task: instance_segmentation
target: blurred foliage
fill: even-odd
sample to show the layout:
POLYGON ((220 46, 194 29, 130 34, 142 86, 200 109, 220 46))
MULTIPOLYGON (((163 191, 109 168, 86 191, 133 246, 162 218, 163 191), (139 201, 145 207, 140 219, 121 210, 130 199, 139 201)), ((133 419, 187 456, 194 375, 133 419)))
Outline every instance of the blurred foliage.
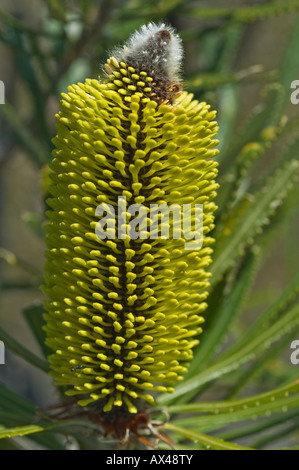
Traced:
MULTIPOLYGON (((160 427, 175 440, 177 449, 261 449, 299 446, 299 391, 298 372, 290 363, 289 346, 299 333, 299 289, 297 236, 298 230, 299 116, 289 111, 290 84, 299 74, 299 57, 297 47, 299 40, 299 0, 240 2, 209 2, 182 0, 111 0, 107 1, 67 0, 45 0, 40 2, 37 18, 29 20, 16 13, 13 6, 6 10, 0 9, 0 38, 14 62, 16 80, 6 86, 6 104, 0 106, 1 127, 5 130, 0 156, 3 161, 16 145, 26 152, 41 173, 46 196, 47 167, 52 149, 51 139, 55 133, 54 114, 58 107, 59 95, 70 84, 98 74, 110 51, 143 23, 162 20, 174 26, 183 38, 186 51, 184 79, 187 88, 200 100, 206 100, 217 108, 220 128, 219 190, 211 289, 204 332, 187 376, 172 394, 158 397, 157 413, 164 411, 171 419, 160 427), (246 40, 250 42, 256 22, 266 22, 278 14, 283 22, 287 12, 295 12, 293 20, 288 16, 290 26, 281 60, 275 69, 267 70, 258 63, 237 70, 236 60, 246 40), (270 294, 254 288, 261 280, 261 273, 268 257, 276 257, 281 261, 283 256, 281 291, 270 290, 270 294), (242 102, 250 85, 260 91, 260 101, 254 104, 247 118, 242 113, 242 102), (21 87, 28 105, 25 111, 18 106, 17 86, 21 87)), ((80 449, 109 448, 110 443, 92 436, 95 425, 85 420, 72 417, 54 422, 37 414, 36 405, 0 384, 0 449, 19 449, 37 445, 49 449, 68 448, 62 436, 71 436, 80 449), (26 442, 14 437, 28 435, 26 442)), ((35 355, 1 328, 0 336, 7 348, 47 374, 46 349, 44 345, 42 307, 34 305, 24 309, 24 316, 40 348, 40 356, 35 355)), ((20 267, 30 273, 31 281, 22 285, 3 279, 0 284, 0 289, 37 288, 41 280, 36 270, 5 248, 0 248, 0 258, 11 265, 20 267)), ((43 219, 40 215, 27 213, 23 217, 35 236, 43 236, 43 219)))

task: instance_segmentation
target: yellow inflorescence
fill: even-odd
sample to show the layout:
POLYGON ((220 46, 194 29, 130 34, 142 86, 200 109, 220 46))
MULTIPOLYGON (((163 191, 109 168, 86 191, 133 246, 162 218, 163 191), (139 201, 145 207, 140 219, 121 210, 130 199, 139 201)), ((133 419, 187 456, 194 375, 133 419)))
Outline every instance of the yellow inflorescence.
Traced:
POLYGON ((49 299, 46 303, 46 320, 47 344, 55 351, 49 358, 53 376, 58 385, 67 385, 67 395, 76 395, 79 404, 84 406, 97 401, 98 410, 109 411, 118 406, 132 413, 141 411, 144 401, 154 403, 153 392, 172 392, 174 384, 182 378, 192 357, 192 348, 198 343, 197 336, 201 331, 202 313, 205 309, 209 275, 206 270, 210 263, 212 237, 207 236, 213 227, 214 199, 217 188, 215 154, 217 123, 213 121, 215 115, 206 104, 197 102, 190 94, 183 93, 170 104, 169 100, 161 104, 154 99, 153 78, 111 58, 108 62, 109 78, 104 84, 92 79, 70 86, 61 103, 51 170, 52 185, 50 191, 47 233, 47 258, 44 290, 49 299), (203 227, 204 237, 202 250, 184 250, 184 239, 129 239, 131 237, 100 240, 95 232, 98 221, 95 210, 100 203, 110 204, 117 210, 118 196, 125 196, 128 204, 142 204, 148 208, 151 204, 203 204, 203 227))

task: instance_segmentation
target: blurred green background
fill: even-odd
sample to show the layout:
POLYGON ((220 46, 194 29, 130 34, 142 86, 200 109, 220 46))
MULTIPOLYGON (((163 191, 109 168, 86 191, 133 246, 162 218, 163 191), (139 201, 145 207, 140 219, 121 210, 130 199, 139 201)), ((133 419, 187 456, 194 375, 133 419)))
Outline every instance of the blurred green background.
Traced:
MULTIPOLYGON (((39 351, 22 312, 34 304, 38 308, 44 298, 37 287, 41 284, 44 259, 43 224, 47 178, 46 164, 50 161, 52 148, 51 139, 55 134, 55 114, 58 110, 60 94, 70 84, 91 77, 97 77, 111 50, 126 40, 135 29, 150 21, 163 21, 174 26, 184 41, 185 54, 182 74, 186 89, 193 92, 198 99, 207 101, 217 110, 220 129, 220 171, 219 176, 223 192, 229 180, 228 160, 222 159, 222 155, 228 155, 237 130, 255 105, 259 105, 265 85, 278 82, 282 84, 283 90, 279 114, 297 120, 299 107, 290 103, 290 82, 299 78, 299 56, 298 51, 299 29, 299 1, 257 1, 121 0, 98 1, 78 0, 69 1, 47 0, 2 0, 0 10, 0 79, 5 83, 5 104, 0 107, 0 324, 21 343, 39 355, 39 351)), ((246 316, 234 326, 236 335, 264 308, 276 297, 298 270, 298 215, 294 206, 292 216, 268 250, 246 305, 246 316)), ((6 366, 0 366, 0 378, 5 384, 43 406, 55 400, 55 392, 49 378, 12 353, 6 350, 6 366)), ((281 142, 267 153, 257 174, 265 170, 279 154, 281 142)), ((289 369, 289 349, 287 343, 277 361, 289 369)))

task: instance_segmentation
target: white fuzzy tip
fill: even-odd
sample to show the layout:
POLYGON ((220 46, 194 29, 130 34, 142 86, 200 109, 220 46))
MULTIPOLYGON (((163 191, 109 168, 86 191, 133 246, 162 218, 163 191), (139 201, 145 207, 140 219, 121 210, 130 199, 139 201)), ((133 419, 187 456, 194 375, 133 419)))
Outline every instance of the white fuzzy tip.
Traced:
POLYGON ((155 79, 172 83, 176 83, 180 81, 178 75, 180 69, 183 56, 182 41, 176 33, 173 28, 162 23, 157 25, 152 22, 147 25, 143 25, 140 30, 136 31, 130 38, 123 48, 119 48, 113 52, 113 56, 120 62, 122 61, 133 67, 137 70, 146 72, 155 79))

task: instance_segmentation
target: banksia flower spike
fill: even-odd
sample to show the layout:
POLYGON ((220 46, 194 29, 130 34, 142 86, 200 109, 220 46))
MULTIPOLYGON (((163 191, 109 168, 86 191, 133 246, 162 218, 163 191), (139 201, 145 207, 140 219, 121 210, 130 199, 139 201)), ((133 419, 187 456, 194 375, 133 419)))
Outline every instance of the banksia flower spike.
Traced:
MULTIPOLYGON (((208 234, 213 228, 215 206, 217 165, 214 161, 217 126, 214 113, 208 105, 194 100, 193 96, 183 91, 178 72, 182 58, 181 41, 172 29, 164 25, 149 24, 133 35, 124 48, 116 50, 105 66, 106 74, 101 80, 91 79, 69 86, 67 94, 62 94, 51 172, 52 184, 50 191, 47 233, 47 255, 44 291, 49 299, 45 305, 47 343, 54 352, 49 358, 52 374, 57 384, 66 386, 66 394, 75 397, 79 405, 90 407, 105 419, 144 412, 146 403, 153 404, 157 392, 172 392, 176 382, 182 380, 192 356, 192 349, 197 344, 208 294, 209 274, 206 270, 211 261, 213 239, 208 234), (200 249, 182 236, 171 236, 171 230, 177 228, 173 216, 170 223, 170 236, 157 236, 157 230, 150 231, 150 206, 157 205, 203 206, 200 249), (130 225, 128 205, 146 214, 130 225)), ((166 223, 162 216, 157 227, 162 231, 166 223)), ((189 213, 191 225, 195 225, 195 215, 189 213)))

